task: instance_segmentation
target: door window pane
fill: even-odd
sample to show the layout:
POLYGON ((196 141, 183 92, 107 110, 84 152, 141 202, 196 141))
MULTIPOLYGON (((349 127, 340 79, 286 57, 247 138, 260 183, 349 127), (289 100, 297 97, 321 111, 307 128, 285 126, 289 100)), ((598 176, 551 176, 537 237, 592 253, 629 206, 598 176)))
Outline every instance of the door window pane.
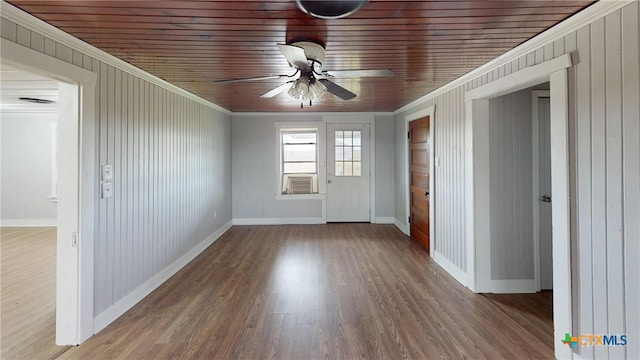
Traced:
POLYGON ((343 130, 335 131, 335 176, 361 176, 362 160, 362 138, 361 131, 357 130, 349 131, 343 130))

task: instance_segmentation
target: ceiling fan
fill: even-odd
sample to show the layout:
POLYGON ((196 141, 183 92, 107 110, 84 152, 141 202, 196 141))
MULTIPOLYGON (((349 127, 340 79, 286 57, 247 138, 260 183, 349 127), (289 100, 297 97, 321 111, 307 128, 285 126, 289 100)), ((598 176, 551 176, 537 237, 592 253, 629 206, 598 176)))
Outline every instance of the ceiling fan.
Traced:
POLYGON ((270 98, 287 91, 290 96, 301 101, 301 108, 304 102, 309 101, 310 107, 313 100, 328 92, 344 100, 349 100, 355 98, 356 94, 329 80, 335 78, 386 77, 393 77, 394 73, 388 69, 362 70, 321 70, 325 57, 325 48, 318 44, 307 40, 290 44, 276 44, 290 65, 296 72, 290 75, 278 75, 222 80, 214 81, 218 83, 230 83, 277 79, 292 79, 260 96, 263 98, 270 98))

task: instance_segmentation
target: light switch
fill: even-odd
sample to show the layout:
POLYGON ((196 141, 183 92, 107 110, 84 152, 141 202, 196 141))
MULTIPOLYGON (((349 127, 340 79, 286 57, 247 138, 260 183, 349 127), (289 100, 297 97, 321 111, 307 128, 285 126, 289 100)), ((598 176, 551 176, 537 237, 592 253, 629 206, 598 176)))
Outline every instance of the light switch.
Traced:
POLYGON ((113 196, 113 190, 112 183, 110 182, 106 182, 101 184, 101 197, 102 199, 107 198, 113 196))
POLYGON ((106 181, 112 179, 113 177, 112 169, 112 165, 108 164, 106 164, 102 166, 102 181, 106 181))

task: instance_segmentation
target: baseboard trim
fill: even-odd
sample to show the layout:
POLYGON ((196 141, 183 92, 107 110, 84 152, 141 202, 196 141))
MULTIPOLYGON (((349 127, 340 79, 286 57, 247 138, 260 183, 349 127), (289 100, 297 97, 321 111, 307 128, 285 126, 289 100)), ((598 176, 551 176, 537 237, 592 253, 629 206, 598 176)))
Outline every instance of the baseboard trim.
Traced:
POLYGON ((233 218, 233 225, 237 225, 241 226, 246 225, 276 225, 299 224, 321 224, 325 223, 321 217, 302 217, 298 218, 233 218))
POLYGON ((5 227, 57 227, 57 219, 4 219, 0 221, 0 226, 5 227))
POLYGON ((375 219, 375 223, 378 224, 395 224, 395 220, 397 220, 393 217, 376 217, 375 219))
POLYGON ((446 258, 436 250, 434 250, 433 253, 434 254, 433 258, 435 262, 439 265, 459 282, 464 286, 468 287, 468 275, 461 269, 456 265, 446 258))
POLYGON ((403 224, 396 218, 394 218, 394 220, 393 224, 401 231, 405 234, 409 236, 410 234, 409 226, 405 224, 403 224))
POLYGON ((232 221, 229 221, 193 248, 153 277, 144 283, 128 295, 121 299, 94 318, 94 334, 99 332, 122 315, 186 265, 232 227, 232 221))

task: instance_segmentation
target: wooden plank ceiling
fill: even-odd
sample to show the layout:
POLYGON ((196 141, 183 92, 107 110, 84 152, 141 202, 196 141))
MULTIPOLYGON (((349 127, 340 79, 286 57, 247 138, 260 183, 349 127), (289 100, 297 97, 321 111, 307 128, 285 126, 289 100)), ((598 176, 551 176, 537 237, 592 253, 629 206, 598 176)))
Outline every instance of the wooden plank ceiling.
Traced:
POLYGON ((218 84, 213 80, 293 73, 275 44, 306 40, 318 42, 326 48, 325 70, 368 69, 389 68, 396 74, 394 78, 341 79, 334 81, 357 94, 355 99, 345 101, 327 93, 303 111, 393 111, 481 65, 583 9, 594 2, 585 0, 479 1, 382 1, 372 0, 356 13, 346 18, 331 20, 317 19, 299 11, 293 0, 250 1, 107 1, 9 0, 8 2, 74 36, 153 74, 234 112, 248 112, 300 111, 299 102, 284 93, 270 99, 261 99, 260 95, 281 84, 284 80, 267 80, 244 83, 218 84))

